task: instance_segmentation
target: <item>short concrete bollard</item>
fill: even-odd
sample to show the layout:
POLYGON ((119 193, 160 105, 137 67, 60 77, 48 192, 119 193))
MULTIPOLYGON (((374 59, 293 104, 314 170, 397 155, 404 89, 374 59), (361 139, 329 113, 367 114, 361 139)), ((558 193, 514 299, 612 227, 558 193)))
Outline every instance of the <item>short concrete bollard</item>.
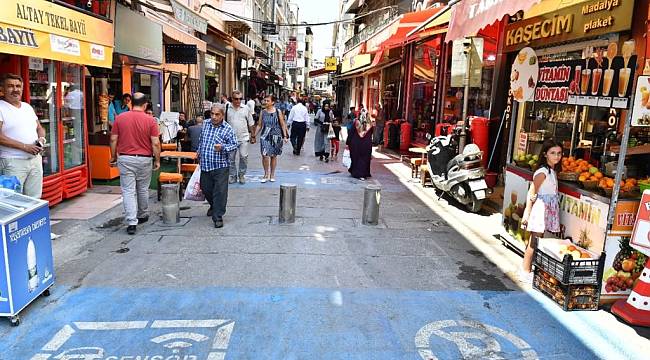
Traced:
POLYGON ((379 211, 381 192, 381 187, 377 185, 367 185, 364 191, 364 199, 362 220, 362 224, 367 225, 378 225, 379 215, 379 211))
POLYGON ((162 215, 164 224, 175 224, 180 222, 179 192, 179 184, 161 184, 162 206, 162 215))
POLYGON ((279 223, 295 223, 296 207, 296 200, 297 186, 294 184, 282 184, 280 187, 279 212, 279 223))

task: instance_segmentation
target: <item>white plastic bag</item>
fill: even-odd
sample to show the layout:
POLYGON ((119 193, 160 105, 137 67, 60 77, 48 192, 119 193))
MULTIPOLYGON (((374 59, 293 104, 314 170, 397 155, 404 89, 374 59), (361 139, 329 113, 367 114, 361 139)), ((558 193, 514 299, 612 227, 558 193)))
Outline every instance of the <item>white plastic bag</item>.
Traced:
POLYGON ((349 149, 346 147, 343 153, 342 163, 343 165, 344 166, 349 169, 351 165, 351 158, 349 149))
POLYGON ((204 201, 205 197, 201 189, 200 184, 200 179, 201 171, 199 166, 197 166, 190 179, 185 190, 184 197, 185 200, 198 201, 204 201))

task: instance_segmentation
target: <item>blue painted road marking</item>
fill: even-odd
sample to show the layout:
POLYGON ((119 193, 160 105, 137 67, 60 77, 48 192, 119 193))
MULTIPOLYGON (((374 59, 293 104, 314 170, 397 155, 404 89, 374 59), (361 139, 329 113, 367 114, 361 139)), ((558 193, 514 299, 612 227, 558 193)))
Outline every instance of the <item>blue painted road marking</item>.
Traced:
POLYGON ((64 294, 62 287, 56 287, 51 298, 37 300, 24 315, 21 327, 13 328, 4 321, 0 327, 0 358, 5 359, 103 359, 107 360, 226 359, 457 359, 474 354, 474 358, 515 359, 597 359, 598 349, 591 350, 533 298, 522 292, 457 291, 340 290, 340 296, 331 296, 339 290, 321 289, 246 289, 212 288, 179 290, 155 289, 80 288, 64 294))

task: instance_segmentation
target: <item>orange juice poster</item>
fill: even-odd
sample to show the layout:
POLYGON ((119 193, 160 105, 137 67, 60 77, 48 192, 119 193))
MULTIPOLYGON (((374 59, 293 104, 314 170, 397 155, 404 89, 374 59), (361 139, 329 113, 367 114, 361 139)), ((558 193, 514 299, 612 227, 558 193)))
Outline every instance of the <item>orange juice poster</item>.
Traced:
POLYGON ((632 126, 650 126, 650 76, 639 76, 637 82, 632 115, 632 126))

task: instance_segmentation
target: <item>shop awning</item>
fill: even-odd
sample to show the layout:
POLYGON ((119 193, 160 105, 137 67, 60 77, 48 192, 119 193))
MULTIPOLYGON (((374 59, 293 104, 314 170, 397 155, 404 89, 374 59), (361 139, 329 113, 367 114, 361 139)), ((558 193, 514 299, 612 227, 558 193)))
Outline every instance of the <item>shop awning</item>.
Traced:
POLYGON ((396 32, 381 44, 379 48, 388 49, 402 46, 408 41, 408 34, 416 28, 422 25, 426 21, 443 9, 442 7, 437 7, 435 8, 431 8, 421 11, 407 13, 403 15, 399 22, 396 32))
POLYGON ((163 23, 162 25, 163 33, 167 36, 171 38, 180 43, 190 45, 196 45, 198 50, 202 52, 206 52, 207 46, 206 42, 195 37, 177 28, 172 25, 163 23))
POLYGON ((233 47, 240 52, 247 55, 252 58, 254 58, 256 54, 254 49, 253 49, 237 39, 233 37, 232 39, 233 47))
POLYGON ((331 71, 328 71, 324 68, 319 68, 321 69, 316 69, 309 72, 309 77, 311 78, 320 76, 326 74, 327 74, 331 71))
POLYGON ((25 3, 17 0, 3 0, 2 5, 5 10, 0 12, 0 30, 4 38, 0 43, 0 53, 5 53, 56 60, 85 65, 108 68, 112 67, 114 38, 113 26, 110 22, 46 1, 30 1, 29 6, 33 13, 47 14, 58 19, 66 19, 65 26, 51 24, 43 18, 23 16, 20 11, 10 11, 6 9, 24 9, 25 3))
POLYGON ((410 31, 407 35, 409 37, 419 34, 426 31, 435 31, 442 30, 447 31, 447 26, 451 18, 451 6, 446 6, 439 11, 435 13, 421 24, 414 29, 410 31))
POLYGON ((525 11, 529 9, 534 5, 540 2, 540 0, 496 0, 492 1, 478 0, 464 0, 453 5, 451 18, 449 24, 449 28, 445 40, 451 41, 474 35, 485 27, 492 24, 501 19, 506 15, 512 15, 522 10, 525 11))

